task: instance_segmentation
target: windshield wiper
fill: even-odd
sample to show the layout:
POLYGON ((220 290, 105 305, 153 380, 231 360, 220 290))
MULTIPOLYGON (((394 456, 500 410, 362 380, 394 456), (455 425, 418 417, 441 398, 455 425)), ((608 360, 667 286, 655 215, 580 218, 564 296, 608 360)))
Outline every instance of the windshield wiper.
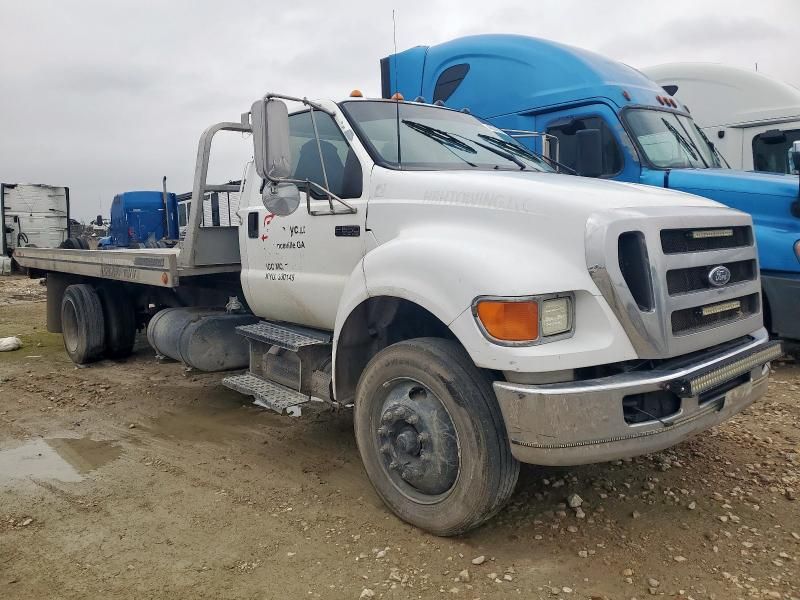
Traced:
POLYGON ((702 138, 717 158, 720 164, 719 167, 723 162, 729 170, 731 167, 728 162, 718 149, 715 144, 711 142, 702 130, 694 122, 693 125, 698 133, 702 138))
MULTIPOLYGON (((461 136, 480 147, 487 150, 512 162, 518 166, 520 170, 524 170, 527 168, 524 163, 511 153, 471 139, 464 136, 461 136)), ((480 138, 482 134, 478 134, 480 138)), ((495 168, 497 168, 496 164, 495 168)))
POLYGON ((473 154, 477 153, 475 149, 465 143, 460 141, 452 134, 443 130, 411 120, 402 120, 402 123, 414 130, 444 144, 469 153, 473 154))
POLYGON ((699 150, 694 144, 687 141, 681 133, 672 125, 666 119, 662 118, 662 121, 666 127, 673 135, 689 156, 696 161, 700 160, 707 169, 708 166, 704 159, 703 159, 699 150))
POLYGON ((535 153, 527 148, 511 142, 500 139, 484 134, 478 134, 479 137, 505 150, 510 153, 518 155, 535 162, 543 162, 552 166, 554 165, 573 174, 577 174, 575 170, 553 159, 542 154, 535 153))

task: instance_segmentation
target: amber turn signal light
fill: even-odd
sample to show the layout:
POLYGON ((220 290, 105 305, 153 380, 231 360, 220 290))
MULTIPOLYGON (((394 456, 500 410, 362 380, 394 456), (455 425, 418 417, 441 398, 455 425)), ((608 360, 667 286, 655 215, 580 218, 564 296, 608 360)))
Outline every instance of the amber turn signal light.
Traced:
POLYGON ((480 300, 477 305, 477 317, 488 334, 495 339, 510 342, 529 342, 537 339, 539 335, 538 326, 539 321, 538 314, 538 303, 534 301, 525 301, 515 302, 495 300, 480 300))

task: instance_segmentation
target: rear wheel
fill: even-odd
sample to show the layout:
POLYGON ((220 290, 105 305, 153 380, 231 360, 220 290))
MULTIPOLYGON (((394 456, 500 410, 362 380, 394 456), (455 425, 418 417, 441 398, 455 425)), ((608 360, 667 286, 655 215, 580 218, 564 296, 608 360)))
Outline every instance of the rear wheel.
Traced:
POLYGON ((84 364, 96 360, 102 356, 104 348, 105 329, 103 313, 99 297, 95 289, 91 285, 85 284, 68 285, 64 293, 61 308, 62 333, 66 352, 75 363, 84 364))
POLYGON ((377 492, 396 515, 408 522, 437 535, 456 535, 478 526, 497 512, 512 494, 519 472, 519 464, 512 456, 502 417, 489 381, 456 342, 435 338, 420 338, 394 344, 377 354, 366 367, 357 387, 355 406, 355 430, 358 447, 368 475, 377 492))
POLYGON ((121 286, 112 284, 100 287, 98 293, 101 303, 105 327, 105 352, 111 358, 124 358, 131 354, 135 340, 136 328, 134 306, 130 298, 121 286))

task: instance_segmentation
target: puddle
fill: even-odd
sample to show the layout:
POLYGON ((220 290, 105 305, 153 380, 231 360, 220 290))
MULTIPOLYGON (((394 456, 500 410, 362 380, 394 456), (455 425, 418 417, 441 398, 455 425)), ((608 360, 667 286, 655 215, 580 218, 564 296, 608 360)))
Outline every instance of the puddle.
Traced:
POLYGON ((65 482, 77 482, 82 480, 87 473, 118 458, 123 450, 111 441, 96 441, 85 438, 65 438, 43 439, 39 438, 17 447, 0 450, 0 487, 16 480, 32 479, 53 479, 65 482))

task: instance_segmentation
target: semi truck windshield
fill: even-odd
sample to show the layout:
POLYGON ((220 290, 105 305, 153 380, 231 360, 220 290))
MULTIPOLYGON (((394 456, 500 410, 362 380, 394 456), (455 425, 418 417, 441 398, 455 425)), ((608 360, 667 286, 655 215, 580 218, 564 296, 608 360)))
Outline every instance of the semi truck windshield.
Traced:
POLYGON ((554 171, 545 161, 499 129, 484 123, 468 114, 433 106, 404 103, 359 100, 341 103, 343 110, 376 161, 389 167, 416 170, 462 169, 554 171))
POLYGON ((624 117, 640 149, 656 168, 720 168, 720 163, 716 154, 706 138, 702 134, 691 118, 670 112, 650 109, 630 109, 624 112, 624 117))

